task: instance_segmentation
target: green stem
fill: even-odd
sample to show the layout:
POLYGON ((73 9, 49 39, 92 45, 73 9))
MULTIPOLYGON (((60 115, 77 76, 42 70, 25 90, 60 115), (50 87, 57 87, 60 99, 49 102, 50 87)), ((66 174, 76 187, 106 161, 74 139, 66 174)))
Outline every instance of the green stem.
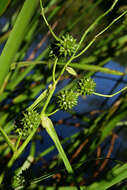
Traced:
POLYGON ((52 112, 48 114, 46 114, 46 116, 50 116, 54 114, 60 110, 61 109, 57 109, 52 112))
POLYGON ((114 7, 118 1, 119 0, 114 0, 114 1, 111 7, 104 13, 97 18, 93 23, 94 24, 89 25, 91 26, 89 27, 88 28, 84 33, 82 36, 77 48, 77 51, 79 49, 82 43, 89 32, 91 32, 91 30, 93 30, 95 26, 99 23, 102 18, 106 16, 109 12, 111 12, 114 7))
MULTIPOLYGON (((13 156, 12 157, 9 162, 8 161, 7 168, 13 167, 12 166, 15 161, 21 154, 32 138, 35 133, 37 129, 38 128, 34 128, 34 129, 24 142, 18 150, 14 152, 13 156)), ((0 185, 2 183, 5 173, 5 171, 3 171, 3 172, 0 176, 0 185)))
POLYGON ((122 17, 127 13, 127 11, 124 12, 110 23, 109 25, 96 35, 90 42, 79 54, 74 57, 75 58, 79 57, 80 56, 85 52, 86 52, 86 51, 95 41, 95 40, 107 30, 118 20, 122 17))
MULTIPOLYGON (((76 56, 75 55, 80 47, 86 36, 96 25, 99 21, 111 11, 114 7, 118 1, 119 0, 115 0, 111 7, 110 6, 110 10, 109 8, 105 13, 98 17, 92 25, 90 25, 90 27, 86 30, 82 36, 77 48, 70 59, 69 60, 65 65, 61 71, 61 72, 56 82, 58 82, 61 76, 64 72, 66 68, 72 61, 72 60, 76 58, 76 56)), ((95 40, 94 38, 87 46, 84 50, 85 51, 89 48, 96 39, 98 36, 95 36, 95 40)))
POLYGON ((0 89, 2 85, 5 79, 5 78, 9 72, 10 66, 13 61, 17 51, 19 48, 23 40, 26 30, 25 30, 27 27, 36 9, 39 2, 39 0, 26 0, 21 11, 20 12, 13 29, 12 30, 9 36, 7 43, 6 43, 4 48, 0 57, 0 89))
POLYGON ((20 142, 20 141, 22 137, 22 133, 18 138, 15 146, 16 148, 17 149, 18 149, 20 142))
POLYGON ((16 149, 7 135, 4 130, 0 127, 0 131, 4 138, 7 143, 13 152, 17 151, 16 150, 16 149))
POLYGON ((56 58, 53 66, 52 76, 53 78, 53 85, 56 81, 55 80, 55 74, 56 66, 58 59, 59 58, 56 58))
POLYGON ((72 56, 64 66, 61 71, 58 78, 57 77, 56 83, 58 83, 58 82, 66 69, 66 68, 72 61, 73 60, 76 53, 76 50, 75 52, 72 56))
POLYGON ((109 97, 109 98, 114 96, 118 94, 127 89, 127 87, 124 87, 124 88, 117 92, 111 95, 106 95, 94 92, 93 94, 99 96, 105 97, 109 97))
POLYGON ((49 95, 45 103, 41 113, 40 115, 43 115, 44 114, 47 107, 54 92, 56 87, 56 83, 52 84, 54 85, 49 85, 49 95))
POLYGON ((61 39, 56 36, 49 24, 45 16, 44 9, 42 3, 42 1, 40 0, 41 13, 44 20, 46 24, 49 29, 49 30, 54 38, 57 40, 55 41, 61 41, 61 39))

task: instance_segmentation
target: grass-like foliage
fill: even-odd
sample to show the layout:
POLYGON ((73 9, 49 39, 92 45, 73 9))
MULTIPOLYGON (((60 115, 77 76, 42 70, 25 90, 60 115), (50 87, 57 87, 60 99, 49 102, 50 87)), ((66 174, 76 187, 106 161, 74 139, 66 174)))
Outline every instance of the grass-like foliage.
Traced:
POLYGON ((111 155, 115 141, 118 137, 112 130, 119 125, 126 125, 127 104, 126 103, 126 85, 114 93, 106 94, 102 94, 96 91, 98 85, 94 79, 96 71, 114 75, 121 76, 121 82, 126 73, 104 67, 103 66, 108 62, 123 55, 127 51, 126 47, 127 9, 127 5, 123 6, 119 4, 120 0, 115 0, 102 6, 103 0, 91 1, 59 1, 25 0, 23 4, 16 1, 2 0, 0 6, 0 15, 4 16, 11 15, 9 21, 2 28, 0 38, 1 51, 0 60, 0 106, 1 110, 0 115, 1 118, 0 123, 0 164, 1 166, 0 179, 1 188, 20 189, 46 189, 65 189, 60 186, 68 186, 67 189, 101 190, 107 189, 115 185, 115 189, 119 186, 124 189, 124 184, 123 180, 127 178, 127 164, 119 161, 117 158, 112 158, 111 155), (107 109, 101 108, 97 111, 93 110, 89 112, 81 114, 75 111, 75 107, 78 106, 78 101, 81 97, 87 100, 88 97, 112 98, 118 94, 121 95, 107 109), (55 129, 55 125, 62 123, 67 125, 66 120, 60 120, 59 112, 64 113, 69 112, 70 118, 74 118, 78 119, 78 123, 72 123, 73 127, 79 126, 80 130, 74 134, 70 134, 61 140, 55 129), (38 151, 37 142, 43 146, 41 131, 48 135, 53 140, 53 145, 41 151, 38 151), (41 160, 56 148, 58 152, 57 156, 43 161, 44 168, 38 169, 37 163, 42 166, 41 160), (102 143, 108 138, 112 140, 107 154, 102 155, 103 149, 102 143), (68 78, 66 86, 62 87, 62 81, 66 81, 66 77, 68 78), (54 121, 54 113, 57 118, 56 124, 54 121), (113 167, 109 166, 112 161, 113 167), (38 170, 38 176, 35 171, 38 170), (125 119, 124 123, 120 122, 125 119), (47 187, 49 183, 51 187, 47 187), (46 43, 46 48, 43 47, 46 43))

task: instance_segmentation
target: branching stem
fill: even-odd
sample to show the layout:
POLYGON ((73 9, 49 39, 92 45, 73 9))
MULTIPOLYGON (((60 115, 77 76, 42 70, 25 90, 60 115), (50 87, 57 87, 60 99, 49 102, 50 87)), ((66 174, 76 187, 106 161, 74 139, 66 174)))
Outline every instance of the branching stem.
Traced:
POLYGON ((114 96, 118 94, 127 89, 127 86, 123 88, 119 91, 115 93, 110 95, 106 95, 94 92, 93 94, 99 96, 105 97, 109 97, 109 98, 114 96))

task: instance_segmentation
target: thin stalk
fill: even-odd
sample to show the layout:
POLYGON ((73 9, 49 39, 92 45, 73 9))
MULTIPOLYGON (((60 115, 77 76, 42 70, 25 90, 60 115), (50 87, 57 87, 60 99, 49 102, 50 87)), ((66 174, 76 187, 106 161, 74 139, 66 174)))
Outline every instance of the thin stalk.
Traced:
POLYGON ((61 109, 57 109, 52 112, 48 114, 46 114, 46 116, 50 116, 54 114, 60 110, 61 109))
POLYGON ((7 135, 4 130, 0 127, 0 131, 4 138, 7 143, 13 152, 17 151, 16 150, 16 149, 7 135))
POLYGON ((86 52, 86 51, 95 41, 95 40, 107 30, 117 21, 127 13, 127 11, 124 12, 110 23, 109 25, 96 35, 95 36, 90 42, 79 54, 74 57, 75 58, 79 57, 80 56, 85 52, 86 52))
POLYGON ((91 30, 93 30, 95 26, 99 23, 102 18, 106 16, 109 12, 111 12, 114 7, 118 1, 119 0, 114 0, 114 1, 111 7, 104 13, 97 18, 93 23, 93 25, 92 23, 84 33, 81 38, 81 39, 77 48, 77 51, 79 49, 82 43, 89 32, 91 32, 91 30))
POLYGON ((122 88, 120 91, 119 91, 115 93, 110 95, 106 95, 94 92, 93 94, 99 96, 105 97, 109 97, 109 98, 114 96, 118 94, 127 89, 127 87, 122 88))
MULTIPOLYGON (((82 36, 77 48, 70 59, 68 61, 65 65, 61 71, 59 76, 56 82, 57 82, 61 79, 60 78, 64 72, 67 66, 71 63, 73 59, 75 59, 76 56, 75 55, 80 47, 86 36, 98 23, 101 19, 109 13, 114 7, 118 1, 119 0, 115 0, 111 7, 109 8, 111 9, 109 9, 103 14, 98 17, 92 25, 90 25, 90 27, 86 30, 82 36)), ((85 51, 90 47, 95 40, 94 39, 87 45, 87 48, 86 46, 85 51)), ((95 39, 97 38, 95 35, 95 39)))
POLYGON ((56 58, 53 66, 52 76, 53 78, 53 85, 56 81, 55 80, 55 74, 56 66, 58 59, 59 58, 56 58))
POLYGON ((73 60, 76 53, 75 51, 74 54, 72 56, 64 66, 61 71, 58 78, 57 77, 56 83, 58 83, 60 79, 67 67, 72 61, 73 60))
MULTIPOLYGON (((8 161, 7 168, 13 167, 12 166, 15 161, 21 154, 32 138, 35 133, 37 129, 38 128, 34 128, 34 129, 24 142, 20 147, 19 149, 15 151, 12 157, 9 162, 8 161)), ((4 170, 0 176, 0 185, 2 182, 6 171, 4 170)))
POLYGON ((49 30, 54 38, 57 40, 55 41, 61 41, 61 39, 57 37, 55 33, 54 33, 47 20, 45 16, 44 9, 42 3, 42 1, 40 0, 41 14, 46 24, 49 29, 49 30))
POLYGON ((40 115, 43 115, 44 114, 47 107, 54 92, 56 87, 56 83, 52 84, 54 85, 49 86, 49 94, 47 99, 42 110, 42 111, 40 115))
POLYGON ((16 148, 17 149, 18 149, 20 142, 20 141, 22 137, 22 133, 18 138, 15 146, 16 148))

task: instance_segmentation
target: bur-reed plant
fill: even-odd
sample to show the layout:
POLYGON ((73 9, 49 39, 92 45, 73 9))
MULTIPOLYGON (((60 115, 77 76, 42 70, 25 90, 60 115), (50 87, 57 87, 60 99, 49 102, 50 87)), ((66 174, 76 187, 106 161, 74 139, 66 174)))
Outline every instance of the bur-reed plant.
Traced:
MULTIPOLYGON (((78 103, 78 97, 81 96, 94 95, 106 97, 112 97, 127 89, 127 87, 123 88, 114 94, 108 95, 101 94, 96 92, 96 83, 91 77, 83 76, 78 79, 74 81, 75 88, 70 90, 71 89, 66 89, 59 92, 55 97, 56 105, 55 104, 56 109, 55 109, 50 112, 48 110, 49 105, 57 87, 58 83, 60 82, 61 78, 65 72, 72 76, 77 76, 77 72, 75 69, 77 64, 74 63, 74 59, 75 60, 84 54, 101 35, 110 28, 113 24, 126 15, 127 11, 125 11, 114 19, 114 20, 98 33, 92 39, 85 47, 82 46, 83 42, 87 37, 104 17, 110 13, 118 2, 118 0, 114 0, 114 1, 110 8, 104 13, 97 18, 84 32, 79 41, 74 38, 68 33, 64 34, 61 36, 57 36, 54 32, 47 19, 45 15, 45 10, 43 6, 42 1, 40 0, 40 5, 41 14, 43 19, 54 39, 54 43, 51 44, 49 52, 49 61, 52 65, 51 72, 52 72, 51 76, 52 80, 48 86, 32 104, 22 111, 21 117, 16 119, 15 124, 14 132, 18 135, 15 143, 12 142, 9 136, 1 126, 0 129, 2 135, 5 141, 8 145, 12 152, 12 156, 8 162, 5 170, 1 173, 0 178, 0 182, 2 183, 5 176, 9 169, 13 167, 14 163, 20 156, 23 152, 28 144, 32 139, 40 126, 41 128, 46 130, 46 131, 53 141, 56 147, 68 173, 73 181, 74 181, 75 170, 73 168, 63 148, 58 136, 56 132, 52 121, 49 117, 54 114, 60 110, 71 111, 78 103), (59 65, 63 66, 56 75, 56 70, 59 65), (20 144, 23 138, 25 140, 20 144)), ((0 57, 0 70, 1 78, 0 82, 1 90, 1 95, 4 90, 5 81, 9 79, 9 69, 15 68, 15 64, 12 64, 16 53, 23 39, 27 25, 31 18, 39 2, 39 1, 25 1, 24 5, 19 15, 8 39, 0 57), (12 42, 15 41, 15 44, 12 42)), ((27 182, 24 176, 24 171, 31 166, 27 163, 22 166, 22 167, 15 171, 15 173, 12 179, 12 188, 16 189, 20 188, 24 188, 27 182)), ((99 188, 106 189, 111 186, 126 178, 127 174, 125 171, 123 175, 118 176, 118 172, 115 177, 111 179, 111 182, 103 182, 99 184, 88 187, 82 187, 85 189, 95 189, 99 188), (103 188, 104 184, 106 186, 103 188)), ((31 154, 28 160, 32 158, 33 153, 31 149, 31 154)), ((18 65, 19 67, 24 66, 23 62, 18 65)), ((99 70, 107 71, 104 67, 99 70)), ((95 126, 93 125, 90 130, 94 130, 95 126)), ((125 165, 120 168, 126 168, 126 163, 125 165)), ((77 181, 75 179, 75 185, 77 185, 77 181)), ((35 64, 40 62, 38 61, 33 63, 35 64)), ((45 60, 44 62, 39 63, 46 64, 45 60)), ((105 138, 103 137, 100 142, 105 138)), ((83 189, 80 186, 79 189, 83 189)), ((29 183, 32 184, 32 181, 29 183)), ((76 67, 80 67, 80 65, 76 67)), ((113 71, 109 71, 112 73, 113 71)))

